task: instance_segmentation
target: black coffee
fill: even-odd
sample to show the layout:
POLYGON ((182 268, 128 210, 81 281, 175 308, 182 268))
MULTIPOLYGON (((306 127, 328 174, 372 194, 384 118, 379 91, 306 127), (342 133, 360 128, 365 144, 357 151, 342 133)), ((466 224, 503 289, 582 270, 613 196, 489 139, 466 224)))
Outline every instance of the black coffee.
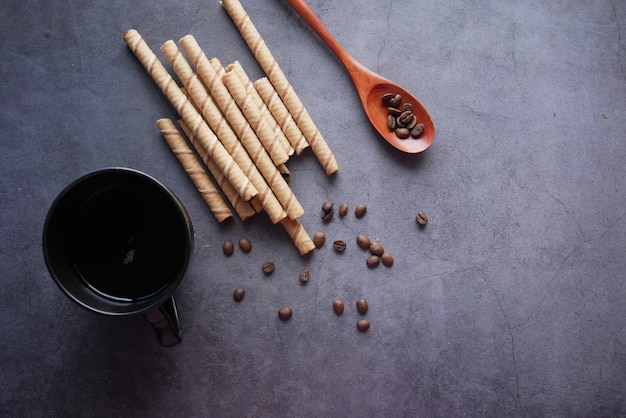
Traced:
POLYGON ((72 237, 69 243, 75 266, 82 280, 95 292, 114 300, 127 301, 134 301, 148 298, 161 290, 173 280, 185 264, 185 226, 176 206, 157 186, 143 184, 118 184, 100 191, 89 198, 79 210, 72 237))

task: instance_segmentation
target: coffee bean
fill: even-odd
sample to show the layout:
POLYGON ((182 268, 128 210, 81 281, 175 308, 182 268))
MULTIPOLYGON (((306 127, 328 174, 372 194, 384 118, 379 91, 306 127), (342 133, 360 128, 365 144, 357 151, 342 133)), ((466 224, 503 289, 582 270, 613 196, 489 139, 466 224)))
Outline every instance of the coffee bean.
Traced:
POLYGON ((233 294, 233 298, 236 302, 240 302, 244 298, 245 294, 245 289, 243 288, 238 288, 234 290, 233 294))
POLYGON ((398 121, 401 126, 405 127, 414 115, 413 114, 411 111, 403 111, 398 117, 398 121))
POLYGON ((428 222, 428 216, 423 212, 419 212, 416 216, 416 220, 419 225, 421 226, 425 226, 428 222))
POLYGON ((415 127, 412 129, 410 133, 412 138, 418 138, 422 133, 424 129, 424 124, 422 123, 417 123, 415 127))
POLYGON ((357 328, 360 332, 364 332, 368 330, 370 326, 370 322, 368 320, 362 319, 357 321, 357 328))
POLYGON ((410 132, 409 129, 405 128, 397 128, 395 131, 397 137, 401 139, 406 139, 410 136, 410 132))
POLYGON ((325 239, 326 237, 324 233, 319 231, 314 234, 313 241, 316 248, 319 248, 323 246, 325 242, 325 239))
POLYGON ((268 275, 274 272, 275 267, 275 263, 271 261, 267 261, 262 264, 262 269, 265 274, 268 275))
POLYGON ((397 127, 397 118, 394 116, 390 114, 389 116, 388 114, 388 127, 389 127, 391 131, 395 131, 395 130, 397 127))
POLYGON ((412 115, 412 117, 406 125, 406 128, 410 130, 412 130, 416 127, 417 123, 417 117, 414 115, 412 115))
POLYGON ((380 263, 380 257, 376 255, 371 255, 366 261, 366 265, 370 268, 374 268, 378 266, 380 263))
POLYGON ((397 118, 399 116, 403 113, 402 112, 401 110, 394 107, 389 107, 388 110, 389 115, 397 118))
POLYGON ((246 253, 250 252, 252 248, 252 245, 249 239, 244 237, 245 238, 241 238, 238 243, 242 251, 243 251, 246 253))
POLYGON ((368 249, 371 243, 370 239, 366 236, 362 234, 358 234, 356 240, 358 246, 363 249, 368 249))
POLYGON ((371 253, 371 254, 379 256, 379 257, 383 255, 384 251, 384 247, 379 243, 378 242, 374 242, 370 244, 369 249, 371 253))
POLYGON ((382 96, 382 104, 385 106, 389 106, 389 102, 393 99, 394 99, 395 95, 391 93, 387 93, 382 96))
POLYGON ((333 301, 333 308, 334 312, 338 315, 342 315, 344 311, 344 302, 338 299, 337 299, 333 301))
POLYGON ((332 211, 334 204, 335 203, 329 200, 322 205, 322 211, 326 213, 332 211))
POLYGON ((291 308, 289 307, 283 307, 279 309, 278 314, 279 318, 283 321, 288 321, 291 317, 293 312, 291 308))
POLYGON ((363 299, 359 299, 358 301, 357 299, 356 305, 357 311, 362 315, 366 314, 368 310, 368 305, 367 301, 363 299))
POLYGON ((340 204, 339 210, 338 212, 339 216, 343 218, 347 214, 348 210, 348 205, 345 203, 341 203, 343 204, 340 204))
POLYGON ((346 243, 342 240, 335 240, 333 243, 333 248, 338 252, 344 252, 346 248, 346 243))
POLYGON ((400 94, 396 94, 393 98, 389 100, 389 106, 396 108, 398 108, 401 106, 402 102, 402 97, 400 94))
POLYGON ((404 111, 408 111, 413 112, 413 105, 410 103, 406 103, 402 105, 402 110, 404 111))
POLYGON ((307 270, 306 268, 301 270, 299 276, 299 280, 304 284, 308 283, 310 277, 310 273, 308 269, 307 270))
POLYGON ((357 218, 361 218, 365 215, 367 210, 367 206, 366 205, 361 203, 362 204, 358 204, 355 209, 355 214, 357 218))
POLYGON ((322 212, 321 217, 322 220, 326 223, 330 222, 332 220, 334 213, 333 211, 328 211, 330 212, 322 212))
POLYGON ((230 241, 226 241, 223 245, 223 251, 226 256, 231 256, 234 252, 234 243, 230 241))
POLYGON ((392 255, 388 253, 384 253, 381 257, 381 260, 383 264, 387 267, 391 267, 393 265, 394 261, 394 259, 392 255))

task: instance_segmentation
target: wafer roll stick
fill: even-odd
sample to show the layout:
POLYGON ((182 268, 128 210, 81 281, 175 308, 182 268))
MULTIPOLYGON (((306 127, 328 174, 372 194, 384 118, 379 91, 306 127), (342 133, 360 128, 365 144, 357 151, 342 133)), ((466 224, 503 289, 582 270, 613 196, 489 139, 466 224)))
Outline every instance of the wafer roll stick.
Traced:
POLYGON ((295 151, 296 155, 300 155, 309 145, 292 116, 278 95, 278 94, 267 77, 263 77, 252 84, 259 94, 295 151))
MULTIPOLYGON (((304 210, 280 173, 277 168, 272 162, 271 158, 267 158, 267 152, 259 138, 244 142, 244 145, 248 152, 267 181, 278 199, 287 213, 288 218, 296 219, 304 214, 304 210)), ((246 103, 246 92, 242 82, 236 73, 232 72, 227 72, 222 79, 237 103, 240 107, 244 108, 244 114, 250 105, 246 103)))
POLYGON ((243 199, 248 201, 258 194, 257 190, 246 176, 214 134, 200 115, 140 35, 136 30, 132 29, 124 33, 124 40, 155 82, 167 97, 172 105, 193 131, 198 140, 207 150, 217 165, 224 173, 243 199))
POLYGON ((248 94, 247 89, 237 73, 230 71, 226 67, 226 72, 222 78, 225 84, 235 101, 242 111, 249 123, 255 131, 258 137, 265 148, 276 165, 282 164, 288 161, 289 157, 279 142, 275 140, 274 132, 272 131, 271 127, 262 113, 248 94))
POLYGON ((180 133, 173 122, 169 119, 164 118, 157 121, 157 124, 163 137, 181 164, 185 171, 196 187, 198 191, 211 210, 216 219, 221 222, 232 217, 232 213, 222 198, 218 190, 212 182, 190 147, 180 133))
POLYGON ((263 69, 309 143, 313 152, 328 175, 335 173, 339 168, 334 156, 324 139, 276 61, 261 36, 244 9, 239 0, 222 0, 222 4, 228 13, 260 65, 263 69))
MULTIPOLYGON (((229 201, 237 214, 242 221, 246 221, 256 213, 256 210, 251 203, 242 199, 219 168, 210 157, 205 149, 196 139, 184 120, 181 119, 177 122, 185 134, 201 159, 209 170, 223 193, 229 201)), ((257 196, 250 201, 254 202, 257 196)))
POLYGON ((315 246, 308 234, 301 223, 296 219, 285 218, 281 223, 285 229, 292 239, 294 243, 302 256, 308 253, 313 250, 315 246))
POLYGON ((274 141, 278 142, 288 156, 293 155, 294 150, 284 133, 258 92, 254 87, 252 82, 239 62, 235 61, 234 63, 228 65, 225 70, 228 72, 231 71, 235 72, 241 79, 249 97, 252 102, 259 110, 264 117, 274 136, 274 141))
POLYGON ((196 75, 176 45, 173 41, 167 41, 162 45, 161 50, 185 87, 187 92, 205 120, 216 134, 219 140, 224 146, 258 191, 258 198, 273 223, 277 223, 287 215, 282 206, 273 194, 270 188, 218 108, 202 83, 196 75))

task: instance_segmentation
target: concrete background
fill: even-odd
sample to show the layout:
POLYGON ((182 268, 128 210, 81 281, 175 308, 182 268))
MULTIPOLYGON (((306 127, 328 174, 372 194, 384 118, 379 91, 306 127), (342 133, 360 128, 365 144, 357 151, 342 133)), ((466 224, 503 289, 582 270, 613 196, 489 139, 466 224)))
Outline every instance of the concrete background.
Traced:
POLYGON ((123 32, 135 27, 156 52, 162 43, 192 33, 208 55, 227 63, 238 59, 253 78, 263 74, 219 1, 3 1, 0 11, 0 416, 407 416, 626 416, 626 300, 626 3, 617 0, 581 1, 310 1, 311 6, 350 53, 368 67, 405 86, 426 105, 434 119, 438 134, 430 150, 415 156, 399 153, 380 140, 365 119, 348 75, 330 52, 282 0, 243 0, 243 4, 337 157, 341 171, 329 178, 309 151, 289 161, 292 188, 307 212, 301 220, 308 232, 325 231, 329 240, 347 240, 347 252, 338 256, 329 245, 301 258, 286 233, 261 214, 246 222, 217 223, 161 138, 154 121, 177 115, 122 40, 123 32), (196 247, 188 274, 176 293, 184 331, 184 343, 172 349, 161 348, 143 317, 109 318, 87 312, 62 295, 47 273, 40 246, 44 217, 55 196, 69 182, 88 171, 105 166, 127 166, 152 174, 174 190, 187 206, 196 228, 196 247), (353 242, 359 232, 378 240, 396 257, 393 268, 366 269, 365 255, 353 242), (357 220, 353 214, 325 225, 318 216, 324 200, 368 205, 367 217, 357 220), (254 250, 227 258, 221 252, 222 242, 249 236, 254 250), (359 334, 354 302, 363 296, 369 303, 370 331, 359 334), (338 318, 330 308, 334 297, 347 301, 346 313, 338 318), (294 308, 293 318, 284 324, 275 313, 284 304, 294 308), (427 227, 419 230, 413 217, 420 210, 431 216, 427 227), (261 274, 261 263, 272 259, 278 267, 270 278, 261 274), (243 303, 232 302, 232 291, 240 285, 248 290, 243 303), (304 266, 312 272, 309 285, 301 286, 297 274, 304 266))

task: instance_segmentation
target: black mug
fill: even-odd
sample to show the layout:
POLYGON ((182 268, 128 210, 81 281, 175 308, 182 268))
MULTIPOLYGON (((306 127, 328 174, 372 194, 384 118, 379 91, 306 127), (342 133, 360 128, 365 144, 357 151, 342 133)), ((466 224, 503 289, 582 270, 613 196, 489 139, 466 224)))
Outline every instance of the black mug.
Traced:
POLYGON ((63 292, 82 307, 97 313, 114 316, 137 315, 142 314, 153 326, 162 345, 169 347, 182 342, 180 322, 173 294, 185 274, 193 248, 193 230, 190 218, 180 199, 165 186, 149 175, 127 168, 105 168, 84 175, 65 188, 54 201, 45 220, 43 235, 43 251, 47 267, 52 277, 63 292))

